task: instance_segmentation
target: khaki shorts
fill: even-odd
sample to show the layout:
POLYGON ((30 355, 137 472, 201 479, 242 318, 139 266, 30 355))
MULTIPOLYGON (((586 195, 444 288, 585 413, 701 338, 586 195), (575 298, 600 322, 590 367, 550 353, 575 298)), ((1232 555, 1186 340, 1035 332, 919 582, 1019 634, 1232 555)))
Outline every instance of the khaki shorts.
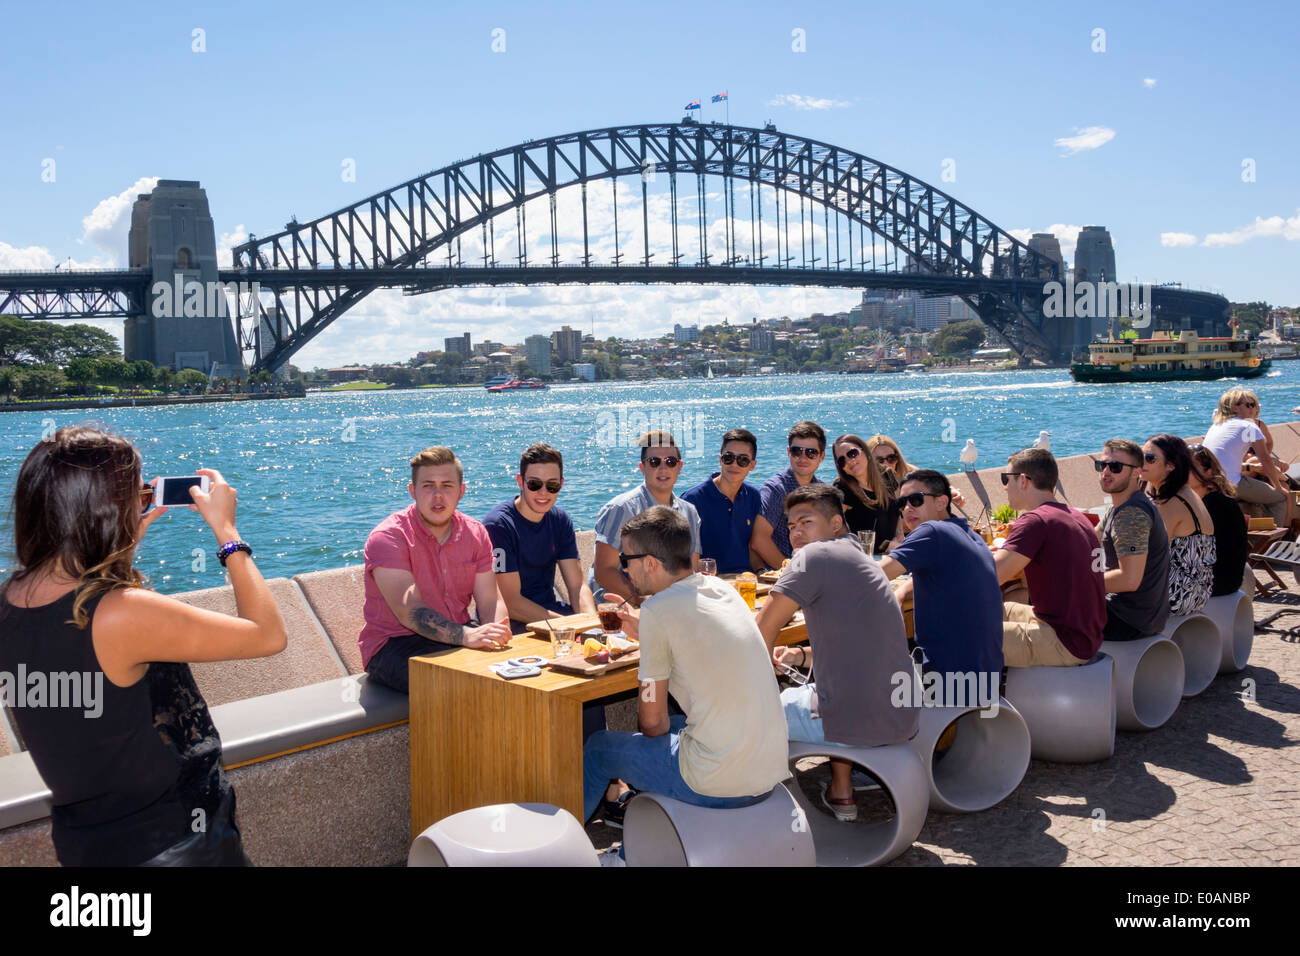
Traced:
POLYGON ((1077 666, 1087 662, 1076 657, 1066 649, 1051 626, 1034 615, 1032 606, 1018 603, 1004 603, 1003 650, 1005 665, 1009 667, 1050 666, 1077 666))

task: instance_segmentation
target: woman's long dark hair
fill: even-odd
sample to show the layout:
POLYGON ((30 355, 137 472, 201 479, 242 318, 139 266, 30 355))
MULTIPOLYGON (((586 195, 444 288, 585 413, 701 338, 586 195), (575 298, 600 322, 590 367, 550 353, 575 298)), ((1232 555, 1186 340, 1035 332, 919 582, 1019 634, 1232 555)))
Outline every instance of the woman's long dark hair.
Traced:
POLYGON ((132 565, 140 518, 141 458, 134 446, 123 437, 87 426, 68 426, 41 440, 25 459, 17 479, 12 506, 16 557, 20 566, 4 586, 31 578, 38 569, 58 570, 77 580, 73 622, 82 630, 90 623, 85 604, 96 596, 119 588, 140 586, 144 579, 132 565))
POLYGON ((851 491, 868 506, 888 509, 892 503, 892 495, 888 484, 880 467, 876 462, 864 440, 854 434, 844 434, 831 443, 832 454, 835 447, 843 442, 858 447, 867 461, 867 488, 863 488, 857 480, 835 461, 838 476, 844 487, 851 491))
POLYGON ((1150 437, 1147 441, 1159 448, 1166 461, 1174 467, 1159 489, 1153 490, 1152 496, 1155 501, 1164 502, 1171 500, 1187 485, 1192 467, 1191 455, 1187 445, 1182 438, 1171 434, 1163 433, 1150 437))

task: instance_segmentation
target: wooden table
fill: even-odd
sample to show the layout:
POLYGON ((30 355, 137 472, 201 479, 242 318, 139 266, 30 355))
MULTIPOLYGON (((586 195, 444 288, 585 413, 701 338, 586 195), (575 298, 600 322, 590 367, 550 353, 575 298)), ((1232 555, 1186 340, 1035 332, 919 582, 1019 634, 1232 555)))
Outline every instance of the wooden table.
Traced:
MULTIPOLYGON (((507 651, 491 652, 460 648, 410 659, 410 775, 412 836, 451 814, 480 806, 520 802, 544 802, 566 809, 583 820, 582 755, 582 704, 638 688, 635 664, 588 679, 543 669, 541 676, 505 681, 487 668, 491 664, 526 655, 552 656, 549 642, 517 635, 507 651)), ((807 630, 800 616, 778 634, 778 644, 791 644, 807 640, 807 630)))

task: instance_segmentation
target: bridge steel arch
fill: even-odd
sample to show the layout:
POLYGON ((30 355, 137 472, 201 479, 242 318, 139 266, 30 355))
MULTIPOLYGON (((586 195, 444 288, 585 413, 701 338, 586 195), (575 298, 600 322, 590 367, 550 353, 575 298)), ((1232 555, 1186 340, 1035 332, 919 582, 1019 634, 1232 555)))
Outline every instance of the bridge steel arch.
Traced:
MULTIPOLYGON (((530 141, 450 164, 332 213, 235 246, 232 278, 255 282, 272 293, 278 321, 266 321, 266 303, 251 298, 236 308, 237 341, 257 354, 255 368, 275 368, 370 292, 409 272, 413 288, 518 282, 560 269, 555 196, 562 188, 584 187, 598 180, 640 176, 645 216, 646 181, 652 174, 717 176, 769 187, 825 207, 869 230, 908 259, 914 271, 938 279, 963 297, 1023 355, 1055 360, 1061 352, 1039 309, 1044 281, 1059 278, 1057 265, 957 199, 908 173, 851 150, 774 129, 684 122, 604 128, 530 141), (445 249, 450 267, 452 242, 514 211, 520 237, 516 265, 504 266, 493 258, 485 241, 482 279, 450 274, 476 271, 478 267, 429 269, 420 264, 445 249), (550 195, 549 269, 529 268, 525 203, 550 195), (445 284, 429 277, 437 272, 449 277, 445 284)), ((683 266, 675 234, 670 282, 716 281, 720 268, 740 273, 720 281, 769 283, 781 273, 814 272, 834 286, 873 285, 864 270, 833 266, 800 271, 733 256, 716 265, 706 247, 699 250, 704 270, 683 266)), ((648 223, 638 264, 598 269, 576 281, 665 281, 665 267, 651 264, 648 223)), ((584 215, 584 268, 593 268, 584 215)))

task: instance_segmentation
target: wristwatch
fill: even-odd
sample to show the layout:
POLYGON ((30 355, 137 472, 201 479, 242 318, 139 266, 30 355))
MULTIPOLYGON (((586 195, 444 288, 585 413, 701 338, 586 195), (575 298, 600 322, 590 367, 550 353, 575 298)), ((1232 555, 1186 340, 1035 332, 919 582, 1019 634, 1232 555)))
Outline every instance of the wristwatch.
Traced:
POLYGON ((237 540, 227 542, 220 547, 217 554, 219 560, 222 566, 226 566, 228 557, 237 552, 241 551, 247 553, 251 558, 253 554, 251 546, 242 541, 237 540))

